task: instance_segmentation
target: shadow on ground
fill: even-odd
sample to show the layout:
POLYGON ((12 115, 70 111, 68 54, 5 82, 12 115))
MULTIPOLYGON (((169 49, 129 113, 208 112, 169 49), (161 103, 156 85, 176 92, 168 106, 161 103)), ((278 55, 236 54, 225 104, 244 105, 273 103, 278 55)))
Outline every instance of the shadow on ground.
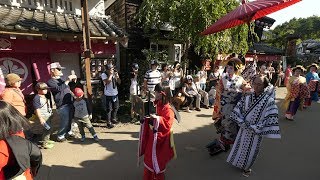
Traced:
MULTIPOLYGON (((319 117, 319 105, 315 105, 303 112, 298 112, 296 121, 290 122, 279 118, 282 136, 282 140, 268 139, 264 140, 261 151, 257 160, 253 167, 253 173, 250 180, 281 180, 285 179, 296 180, 300 180, 304 179, 311 180, 320 180, 319 166, 320 158, 319 154, 320 146, 318 137, 320 124, 319 117)), ((178 158, 170 162, 167 168, 166 179, 171 180, 208 180, 217 179, 224 180, 245 179, 241 174, 240 170, 231 166, 226 163, 227 153, 220 154, 211 158, 205 149, 205 145, 216 137, 215 131, 212 125, 206 125, 193 130, 179 134, 175 134, 175 143, 177 148, 178 158)), ((109 132, 109 134, 115 133, 120 134, 129 134, 135 140, 123 140, 115 141, 112 139, 102 139, 98 142, 100 146, 111 152, 111 155, 102 160, 87 160, 82 162, 79 167, 58 166, 54 165, 50 166, 43 166, 37 179, 61 180, 68 179, 100 179, 123 180, 141 180, 142 176, 143 166, 137 167, 137 144, 138 132, 109 132)), ((211 115, 199 114, 197 119, 202 118, 208 119, 211 115)), ((89 139, 83 146, 88 146, 92 143, 89 139)), ((94 149, 86 153, 96 153, 94 149)), ((73 141, 72 144, 79 144, 79 141, 73 141)), ((183 116, 188 116, 188 114, 183 114, 183 116)))

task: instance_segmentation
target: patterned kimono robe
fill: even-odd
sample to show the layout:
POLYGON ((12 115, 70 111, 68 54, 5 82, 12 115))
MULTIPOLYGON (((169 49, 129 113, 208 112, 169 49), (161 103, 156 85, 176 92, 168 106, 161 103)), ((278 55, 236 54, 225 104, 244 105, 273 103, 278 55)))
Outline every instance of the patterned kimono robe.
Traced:
POLYGON ((296 76, 292 76, 289 80, 287 84, 287 94, 284 100, 283 108, 286 110, 286 114, 294 116, 299 108, 302 109, 303 104, 305 99, 310 97, 310 96, 307 84, 306 85, 306 80, 305 78, 301 76, 297 77, 296 76))
POLYGON ((257 73, 257 65, 256 61, 251 61, 253 62, 249 62, 249 63, 242 72, 241 74, 245 81, 250 82, 252 79, 257 73))
POLYGON ((216 98, 216 103, 214 109, 213 116, 213 120, 215 117, 220 120, 218 120, 215 124, 216 128, 217 128, 218 132, 221 132, 221 135, 220 140, 224 142, 226 144, 232 144, 236 137, 237 132, 238 130, 238 126, 232 121, 230 121, 229 117, 233 109, 242 96, 242 87, 245 81, 244 80, 241 76, 235 75, 231 76, 230 78, 228 74, 224 74, 221 79, 219 85, 219 89, 218 87, 216 98))
POLYGON ((253 93, 242 97, 234 109, 231 114, 230 119, 238 124, 240 128, 236 138, 235 142, 229 155, 226 161, 239 168, 248 170, 252 166, 254 162, 257 157, 263 137, 272 138, 280 138, 280 130, 278 122, 278 109, 275 103, 274 94, 270 89, 265 89, 265 91, 258 96, 253 93))
MULTIPOLYGON (((312 102, 313 101, 317 101, 319 100, 318 95, 319 81, 320 79, 317 73, 315 72, 308 72, 306 75, 306 79, 309 89, 311 97, 312 102)), ((307 99, 305 100, 310 102, 305 105, 311 106, 309 105, 311 105, 311 101, 308 100, 310 99, 307 99)))
POLYGON ((174 112, 171 108, 170 104, 163 104, 160 102, 156 102, 156 111, 158 116, 159 117, 153 120, 153 126, 149 124, 150 119, 145 119, 144 123, 141 126, 139 141, 139 151, 138 153, 139 157, 144 155, 144 163, 145 169, 144 180, 155 179, 163 179, 164 177, 163 172, 165 171, 167 163, 173 158, 175 157, 175 149, 173 139, 172 125, 175 118, 174 116, 174 112))

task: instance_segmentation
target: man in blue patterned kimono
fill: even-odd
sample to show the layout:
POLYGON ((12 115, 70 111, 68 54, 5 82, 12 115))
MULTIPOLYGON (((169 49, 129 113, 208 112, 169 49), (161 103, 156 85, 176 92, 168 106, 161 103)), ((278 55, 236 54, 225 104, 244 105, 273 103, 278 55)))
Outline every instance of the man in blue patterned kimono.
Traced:
POLYGON ((238 132, 237 136, 227 160, 231 164, 243 170, 243 175, 247 177, 251 174, 251 168, 258 154, 263 137, 272 138, 280 138, 280 130, 278 122, 278 109, 275 103, 274 90, 273 86, 269 84, 267 77, 262 75, 256 75, 252 81, 252 85, 254 89, 254 93, 243 96, 234 109, 229 117, 232 121, 237 123, 240 128, 238 132))

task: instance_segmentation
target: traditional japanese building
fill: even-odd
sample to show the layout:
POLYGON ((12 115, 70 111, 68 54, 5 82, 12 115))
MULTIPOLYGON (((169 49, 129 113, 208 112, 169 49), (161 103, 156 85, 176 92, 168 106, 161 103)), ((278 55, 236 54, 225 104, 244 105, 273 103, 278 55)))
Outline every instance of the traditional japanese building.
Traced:
MULTIPOLYGON (((58 62, 67 69, 63 72, 67 77, 73 69, 78 77, 83 77, 83 71, 81 63, 82 55, 84 49, 82 31, 81 4, 81 0, 0 0, 0 68, 1 72, 0 77, 0 92, 5 87, 4 78, 8 73, 15 73, 21 76, 22 80, 22 90, 25 95, 32 94, 34 83, 40 81, 46 82, 49 77, 48 65, 52 62, 58 62)), ((104 0, 89 0, 89 6, 88 8, 90 17, 89 26, 91 36, 92 50, 95 59, 92 60, 91 69, 91 76, 96 79, 102 71, 105 64, 110 60, 117 61, 118 53, 117 48, 120 42, 125 42, 127 38, 123 30, 113 23, 110 17, 104 15, 104 0)))

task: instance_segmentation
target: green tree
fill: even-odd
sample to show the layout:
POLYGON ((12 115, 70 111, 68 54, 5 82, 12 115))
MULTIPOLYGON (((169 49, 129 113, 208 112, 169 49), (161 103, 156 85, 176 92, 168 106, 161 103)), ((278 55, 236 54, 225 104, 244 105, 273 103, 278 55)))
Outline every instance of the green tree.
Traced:
POLYGON ((294 18, 289 21, 282 24, 278 26, 273 30, 270 32, 273 34, 269 40, 267 42, 277 47, 282 48, 280 47, 285 47, 287 43, 287 36, 290 35, 295 35, 301 38, 296 42, 301 42, 301 41, 309 39, 320 40, 320 17, 318 16, 310 16, 312 17, 304 18, 300 18, 298 19, 294 18))
POLYGON ((220 51, 227 53, 231 52, 244 53, 248 51, 248 28, 246 24, 211 35, 205 36, 200 35, 201 32, 220 18, 237 7, 240 3, 236 0, 144 0, 139 10, 138 18, 146 33, 150 33, 150 28, 155 27, 159 30, 164 23, 168 22, 176 28, 172 34, 173 38, 179 40, 188 47, 193 44, 197 53, 211 57, 215 55, 220 51))

